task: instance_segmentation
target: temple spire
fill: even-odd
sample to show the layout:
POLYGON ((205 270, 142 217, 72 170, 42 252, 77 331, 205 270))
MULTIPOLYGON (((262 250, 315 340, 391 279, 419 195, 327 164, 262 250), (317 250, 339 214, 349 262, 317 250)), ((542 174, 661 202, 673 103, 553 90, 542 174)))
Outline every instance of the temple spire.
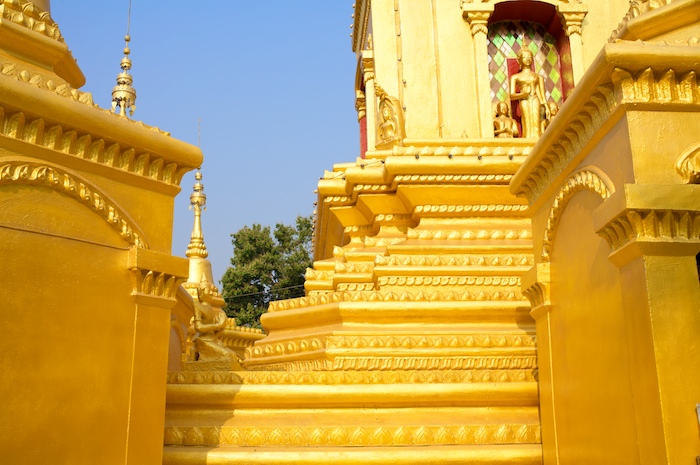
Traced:
POLYGON ((204 187, 201 182, 202 178, 202 174, 199 168, 195 175, 196 182, 193 189, 194 192, 190 195, 190 208, 194 210, 194 223, 190 242, 187 248, 186 257, 193 257, 206 258, 208 254, 204 240, 201 223, 201 212, 205 209, 206 201, 206 196, 203 191, 204 187))
POLYGON ((117 78, 117 85, 113 88, 112 95, 112 108, 113 112, 125 117, 128 109, 130 117, 132 116, 136 108, 135 104, 136 100, 136 92, 132 85, 133 79, 129 72, 133 66, 130 57, 129 59, 130 51, 129 45, 130 39, 130 24, 131 0, 129 0, 129 6, 127 32, 124 39, 125 40, 124 55, 120 64, 122 71, 117 78))

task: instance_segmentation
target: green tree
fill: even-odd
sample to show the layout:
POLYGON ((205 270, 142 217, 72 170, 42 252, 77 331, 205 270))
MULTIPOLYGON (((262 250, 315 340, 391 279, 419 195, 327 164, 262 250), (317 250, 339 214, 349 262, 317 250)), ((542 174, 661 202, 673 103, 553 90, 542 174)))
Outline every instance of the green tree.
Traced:
POLYGON ((312 217, 297 216, 295 227, 278 223, 272 232, 269 226, 255 224, 251 227, 245 226, 237 232, 231 235, 234 251, 230 266, 222 278, 223 296, 226 302, 226 312, 231 317, 235 317, 237 324, 260 328, 260 316, 267 311, 270 301, 298 297, 304 295, 303 287, 305 270, 312 265, 311 255, 312 217))

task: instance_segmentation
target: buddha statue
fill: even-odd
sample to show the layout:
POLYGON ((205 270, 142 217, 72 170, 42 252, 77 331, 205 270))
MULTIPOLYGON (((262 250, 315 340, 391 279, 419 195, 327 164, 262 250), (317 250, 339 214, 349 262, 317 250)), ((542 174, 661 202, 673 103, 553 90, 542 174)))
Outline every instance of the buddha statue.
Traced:
POLYGON ((379 99, 378 110, 377 133, 377 138, 376 149, 386 149, 394 146, 398 146, 402 145, 405 135, 402 109, 399 100, 388 95, 381 86, 375 83, 376 94, 379 99))
MULTIPOLYGON (((554 117, 558 112, 559 108, 555 102, 551 101, 546 104, 549 109, 549 116, 544 115, 544 116, 541 122, 541 131, 543 134, 545 130, 549 125, 554 117)), ((544 113, 544 107, 543 110, 544 113)))
MULTIPOLYGON (((510 77, 510 99, 519 102, 520 107, 522 131, 522 137, 527 138, 536 138, 540 136, 542 132, 540 112, 541 108, 545 101, 544 82, 543 77, 534 72, 531 68, 534 58, 532 52, 524 46, 517 55, 520 71, 510 77)), ((549 119, 549 107, 545 106, 546 119, 549 119)))
POLYGON ((519 130, 516 122, 510 115, 510 110, 508 104, 505 102, 499 102, 496 106, 496 115, 493 122, 494 126, 494 134, 496 138, 511 138, 519 136, 519 130))

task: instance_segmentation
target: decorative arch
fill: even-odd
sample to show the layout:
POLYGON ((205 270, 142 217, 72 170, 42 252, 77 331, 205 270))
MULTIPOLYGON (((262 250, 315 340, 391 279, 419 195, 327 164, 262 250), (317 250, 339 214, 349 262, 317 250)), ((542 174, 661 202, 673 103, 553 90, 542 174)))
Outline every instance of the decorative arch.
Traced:
POLYGON ((31 185, 47 187, 57 192, 71 197, 96 213, 112 227, 129 245, 145 249, 149 247, 144 235, 126 213, 119 209, 108 197, 86 181, 55 167, 44 164, 17 161, 9 163, 0 164, 0 185, 17 184, 31 185))
POLYGON ((583 169, 570 175, 563 184, 556 196, 550 210, 545 229, 542 252, 542 260, 549 263, 556 229, 562 213, 571 198, 577 193, 581 191, 586 190, 596 193, 604 200, 610 197, 613 192, 606 181, 592 167, 583 169))

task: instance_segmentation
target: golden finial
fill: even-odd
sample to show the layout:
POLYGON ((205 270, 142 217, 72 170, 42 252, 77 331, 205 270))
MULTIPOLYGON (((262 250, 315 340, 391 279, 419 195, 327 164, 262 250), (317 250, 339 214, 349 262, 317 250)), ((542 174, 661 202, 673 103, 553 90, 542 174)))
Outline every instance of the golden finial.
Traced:
POLYGON ((206 209, 206 196, 203 191, 204 187, 201 182, 202 178, 202 174, 199 168, 195 174, 195 181, 193 192, 190 196, 190 209, 194 209, 194 223, 190 242, 187 248, 186 257, 195 257, 206 258, 208 254, 204 240, 201 223, 201 212, 206 209))
POLYGON ((125 38, 124 56, 121 61, 120 66, 122 71, 117 78, 117 85, 113 88, 112 95, 112 110, 113 112, 125 117, 127 110, 132 117, 135 110, 136 92, 132 85, 133 79, 129 72, 132 66, 132 63, 129 57, 130 51, 129 45, 130 39, 130 24, 131 0, 129 0, 128 20, 127 31, 125 38))

